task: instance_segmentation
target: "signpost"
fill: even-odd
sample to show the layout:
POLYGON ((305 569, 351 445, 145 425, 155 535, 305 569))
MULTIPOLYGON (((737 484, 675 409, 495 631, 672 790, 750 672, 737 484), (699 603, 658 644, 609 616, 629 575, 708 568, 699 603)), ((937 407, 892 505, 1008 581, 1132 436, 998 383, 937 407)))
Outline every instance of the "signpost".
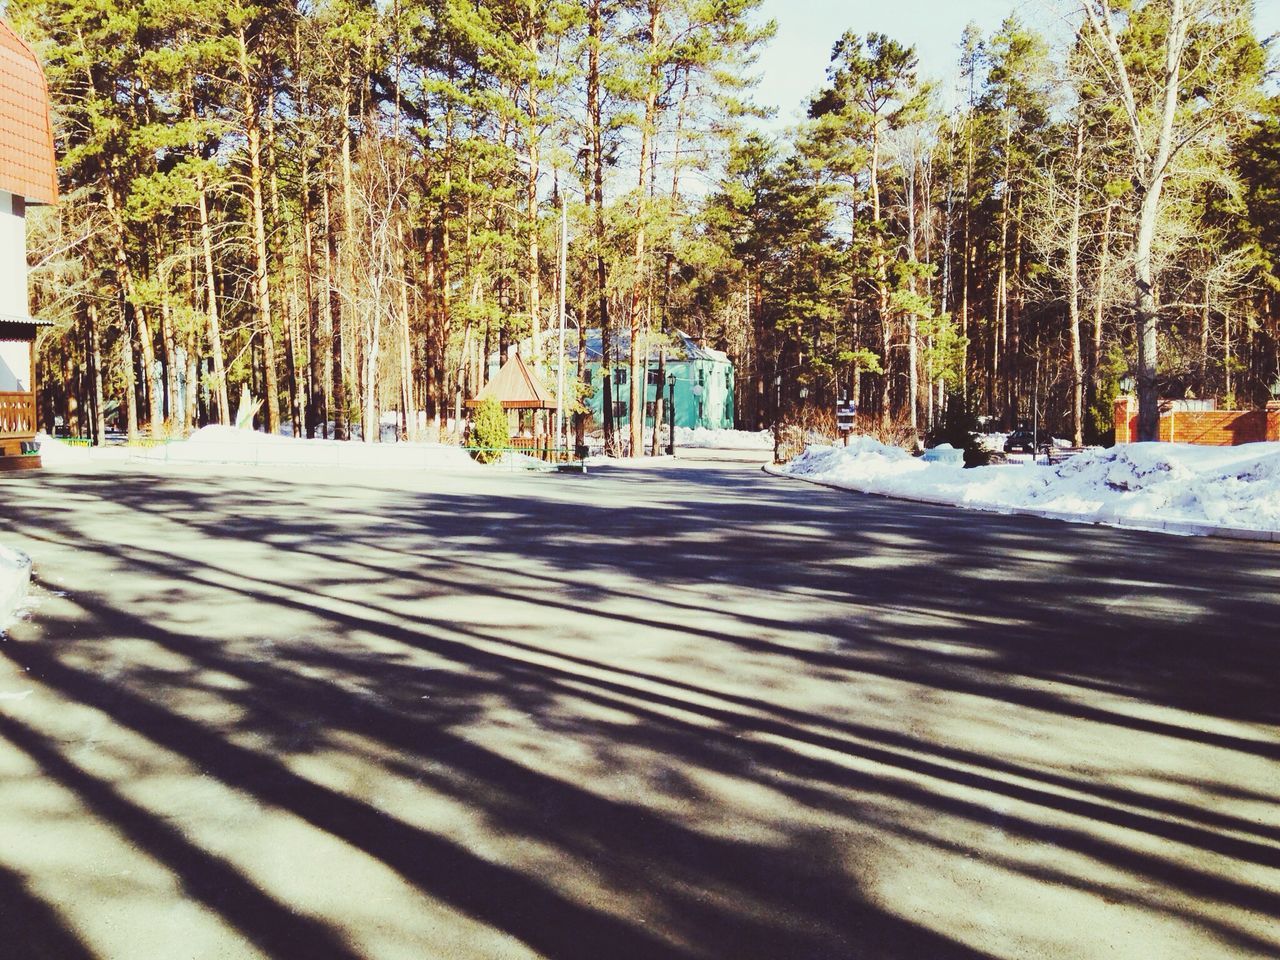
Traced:
POLYGON ((842 400, 837 403, 836 408, 837 427, 845 446, 848 446, 848 437, 855 427, 857 407, 854 403, 846 400, 842 400))

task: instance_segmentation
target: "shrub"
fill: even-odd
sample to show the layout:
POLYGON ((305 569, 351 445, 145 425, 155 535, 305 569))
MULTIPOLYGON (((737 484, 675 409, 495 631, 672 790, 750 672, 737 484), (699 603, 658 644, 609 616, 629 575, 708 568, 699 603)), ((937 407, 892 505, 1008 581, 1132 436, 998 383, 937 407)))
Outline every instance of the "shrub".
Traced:
MULTIPOLYGON (((810 443, 840 443, 834 406, 809 404, 789 412, 775 432, 778 439, 778 460, 784 462, 801 454, 810 443)), ((916 434, 905 420, 895 420, 885 427, 877 414, 861 414, 857 416, 852 436, 867 436, 887 445, 912 450, 916 447, 916 434)))
POLYGON ((1085 412, 1083 428, 1085 444, 1113 447, 1115 440, 1114 419, 1114 403, 1120 393, 1119 380, 1127 369, 1128 360, 1119 346, 1113 346, 1101 360, 1096 376, 1096 385, 1094 399, 1085 412))
POLYGON ((474 450, 473 457, 481 463, 489 463, 499 459, 501 455, 499 451, 510 446, 510 433, 508 415, 497 400, 491 398, 482 401, 476 409, 472 425, 468 446, 474 450))
POLYGON ((981 444, 978 431, 978 415, 971 401, 956 395, 951 400, 941 417, 926 437, 925 446, 929 449, 946 443, 964 452, 965 467, 985 466, 990 460, 990 454, 981 444))
POLYGON ((855 434, 868 436, 888 446, 899 447, 910 452, 916 452, 918 444, 916 432, 905 419, 892 420, 886 425, 877 414, 860 414, 857 419, 855 434))

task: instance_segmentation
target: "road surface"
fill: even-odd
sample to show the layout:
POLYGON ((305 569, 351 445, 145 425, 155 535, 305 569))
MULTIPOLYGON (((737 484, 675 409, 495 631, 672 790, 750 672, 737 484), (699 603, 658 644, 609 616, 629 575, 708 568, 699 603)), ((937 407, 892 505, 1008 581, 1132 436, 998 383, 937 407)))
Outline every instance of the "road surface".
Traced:
POLYGON ((681 461, 573 476, 240 472, 205 466, 152 473, 113 464, 0 479, 0 540, 36 558, 38 605, 0 647, 0 957, 228 960, 243 958, 878 960, 1275 957, 1280 954, 1280 552, 1272 546, 1176 538, 958 511, 835 492, 765 475, 749 463, 681 461))

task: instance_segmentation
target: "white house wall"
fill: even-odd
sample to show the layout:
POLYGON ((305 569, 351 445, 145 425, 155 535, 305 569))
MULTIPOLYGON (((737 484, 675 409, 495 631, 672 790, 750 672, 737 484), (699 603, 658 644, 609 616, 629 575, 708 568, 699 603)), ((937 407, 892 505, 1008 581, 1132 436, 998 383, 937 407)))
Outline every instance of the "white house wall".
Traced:
MULTIPOLYGON (((0 190, 0 316, 24 318, 28 316, 28 302, 25 217, 15 212, 14 196, 0 190)), ((19 200, 18 209, 23 209, 19 200)))
MULTIPOLYGON (((0 392, 31 392, 30 372, 31 368, 31 344, 27 341, 10 341, 0 340, 0 392)), ((0 324, 0 336, 4 335, 3 326, 0 324)))

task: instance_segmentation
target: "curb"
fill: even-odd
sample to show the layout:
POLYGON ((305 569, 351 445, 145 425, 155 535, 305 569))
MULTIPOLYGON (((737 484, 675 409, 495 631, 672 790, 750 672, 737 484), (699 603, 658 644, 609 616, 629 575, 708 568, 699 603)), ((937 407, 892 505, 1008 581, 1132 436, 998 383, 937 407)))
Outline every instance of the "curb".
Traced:
POLYGON ((32 561, 28 556, 18 551, 0 547, 0 632, 6 626, 18 608, 27 598, 32 568, 32 561))
POLYGON ((968 511, 1010 516, 1023 516, 1088 526, 1103 526, 1115 529, 1189 537, 1206 537, 1239 541, 1270 543, 1280 543, 1280 531, 1264 531, 1189 521, 1146 521, 1125 519, 1107 520, 1088 518, 1066 512, 1020 507, 1001 507, 958 503, 940 498, 886 494, 861 490, 784 472, 775 465, 766 464, 761 468, 765 473, 777 477, 804 482, 838 491, 968 511))

